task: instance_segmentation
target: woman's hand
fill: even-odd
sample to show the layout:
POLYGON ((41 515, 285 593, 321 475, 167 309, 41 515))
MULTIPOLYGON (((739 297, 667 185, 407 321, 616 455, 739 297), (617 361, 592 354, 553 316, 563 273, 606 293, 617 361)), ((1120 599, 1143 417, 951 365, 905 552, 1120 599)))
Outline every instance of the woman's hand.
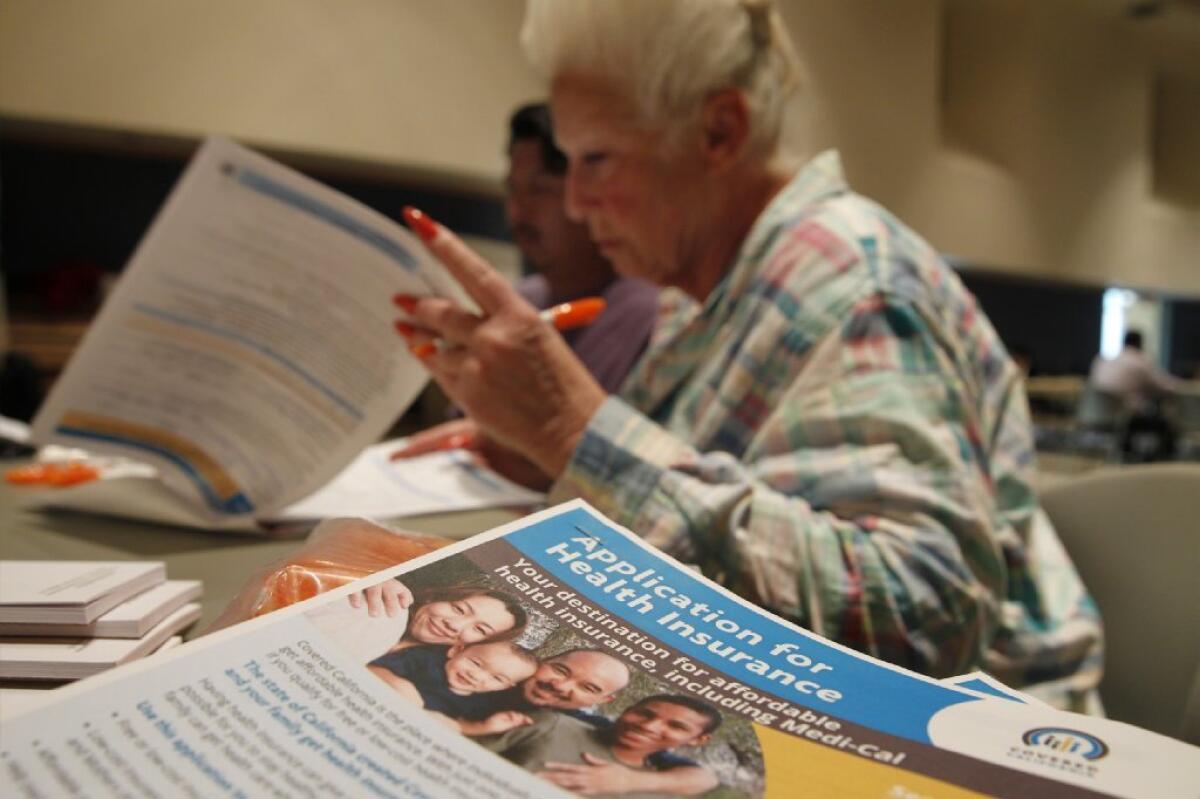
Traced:
POLYGON ((397 327, 452 401, 465 411, 485 437, 528 458, 544 473, 554 478, 564 470, 589 421, 607 396, 557 332, 492 268, 453 234, 418 211, 405 209, 405 217, 430 250, 482 309, 481 315, 468 312, 445 298, 398 296, 395 301, 409 314, 397 327))
POLYGON ((404 445, 390 455, 390 460, 399 460, 447 450, 461 449, 469 451, 477 451, 479 442, 478 426, 470 419, 462 418, 449 421, 436 425, 407 438, 404 445))
POLYGON ((393 579, 364 589, 362 592, 349 594, 347 598, 351 606, 355 608, 366 606, 369 616, 376 617, 383 613, 390 617, 394 617, 407 608, 413 603, 414 599, 412 592, 400 581, 393 579))
POLYGON ((390 460, 398 460, 448 450, 460 449, 470 453, 479 464, 526 488, 538 491, 547 491, 552 480, 531 461, 520 454, 495 442, 479 433, 477 425, 470 419, 457 419, 434 426, 409 438, 403 447, 391 454, 390 460))

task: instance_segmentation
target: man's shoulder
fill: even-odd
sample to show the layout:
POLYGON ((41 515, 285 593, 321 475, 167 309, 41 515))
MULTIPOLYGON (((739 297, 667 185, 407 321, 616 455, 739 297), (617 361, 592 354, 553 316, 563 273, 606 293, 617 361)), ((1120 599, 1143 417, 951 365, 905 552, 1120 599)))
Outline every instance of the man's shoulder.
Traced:
POLYGON ((543 275, 534 273, 520 278, 515 285, 515 289, 524 299, 540 309, 545 307, 549 302, 549 283, 543 275))
POLYGON ((527 713, 533 721, 533 725, 552 733, 579 730, 590 730, 596 728, 587 721, 571 713, 545 708, 539 708, 527 713))
POLYGON ((604 296, 610 303, 634 305, 652 305, 656 303, 660 288, 656 285, 644 279, 635 277, 616 277, 603 292, 604 296))
POLYGON ((524 712, 530 719, 530 723, 501 733, 476 737, 475 742, 487 749, 502 754, 509 753, 520 747, 541 746, 545 741, 554 740, 592 728, 584 722, 557 711, 544 708, 537 708, 524 712))

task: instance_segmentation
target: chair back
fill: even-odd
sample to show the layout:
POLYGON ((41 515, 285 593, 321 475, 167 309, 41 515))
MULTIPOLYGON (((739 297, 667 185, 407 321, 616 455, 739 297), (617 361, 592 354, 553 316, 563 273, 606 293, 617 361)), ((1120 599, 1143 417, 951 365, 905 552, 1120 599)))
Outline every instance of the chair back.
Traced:
POLYGON ((1200 743, 1200 723, 1186 718, 1184 713, 1200 713, 1200 701, 1188 702, 1200 668, 1200 464, 1169 463, 1103 469, 1045 489, 1042 503, 1102 613, 1105 627, 1105 674, 1099 690, 1109 716, 1174 737, 1192 736, 1191 743, 1200 743))
POLYGON ((1078 399, 1075 417, 1076 426, 1082 430, 1116 431, 1122 426, 1126 413, 1125 404, 1119 396, 1085 385, 1078 399))

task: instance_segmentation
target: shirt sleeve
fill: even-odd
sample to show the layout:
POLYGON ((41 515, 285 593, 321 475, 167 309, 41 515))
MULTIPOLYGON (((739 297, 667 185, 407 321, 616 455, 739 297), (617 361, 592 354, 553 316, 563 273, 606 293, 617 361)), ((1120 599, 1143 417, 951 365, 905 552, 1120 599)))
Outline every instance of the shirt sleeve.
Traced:
POLYGON ((1006 585, 1006 566, 1000 542, 1003 520, 992 504, 981 412, 969 399, 960 364, 945 351, 945 339, 911 307, 868 301, 814 344, 804 366, 765 410, 760 396, 722 397, 730 415, 760 413, 764 419, 739 457, 721 451, 701 452, 617 398, 609 398, 593 418, 555 490, 580 496, 676 558, 701 565, 705 573, 743 596, 822 635, 884 659, 933 675, 959 674, 979 665, 995 632, 1006 585))
POLYGON ((439 670, 443 671, 448 647, 438 645, 413 647, 386 653, 372 661, 368 665, 381 667, 400 677, 415 683, 425 682, 430 675, 436 675, 439 670))
POLYGON ((700 765, 695 761, 669 751, 660 751, 649 756, 645 761, 656 770, 663 771, 679 768, 688 767, 697 767, 700 765))
POLYGON ((529 713, 533 723, 515 728, 502 733, 475 737, 474 742, 491 752, 508 757, 511 761, 517 757, 514 753, 535 744, 554 732, 557 726, 558 716, 554 711, 537 710, 529 713))

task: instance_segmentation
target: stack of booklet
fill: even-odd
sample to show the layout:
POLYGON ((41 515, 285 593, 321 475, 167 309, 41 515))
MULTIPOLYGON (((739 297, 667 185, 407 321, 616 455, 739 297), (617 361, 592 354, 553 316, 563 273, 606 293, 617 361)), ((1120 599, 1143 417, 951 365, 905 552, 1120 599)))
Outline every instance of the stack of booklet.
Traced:
POLYGON ((180 643, 178 634, 200 617, 201 582, 193 580, 167 580, 163 562, 43 561, 0 561, 0 678, 61 681, 80 679, 180 643))
MULTIPOLYGON (((765 797, 1018 797, 1024 799, 1113 796, 1195 799, 1200 782, 1200 748, 1116 721, 1060 712, 977 674, 940 682, 857 653, 756 608, 663 554, 579 501, 536 514, 315 597, 65 688, 0 720, 0 776, 12 796, 78 795, 82 785, 90 796, 314 796, 395 798, 468 796, 496 799, 566 796, 561 787, 593 796, 765 797), (378 584, 384 593, 419 597, 406 610, 374 615, 347 596, 378 584), (452 638, 459 617, 472 617, 470 639, 452 638)), ((339 535, 337 520, 325 523, 322 535, 339 535)))

